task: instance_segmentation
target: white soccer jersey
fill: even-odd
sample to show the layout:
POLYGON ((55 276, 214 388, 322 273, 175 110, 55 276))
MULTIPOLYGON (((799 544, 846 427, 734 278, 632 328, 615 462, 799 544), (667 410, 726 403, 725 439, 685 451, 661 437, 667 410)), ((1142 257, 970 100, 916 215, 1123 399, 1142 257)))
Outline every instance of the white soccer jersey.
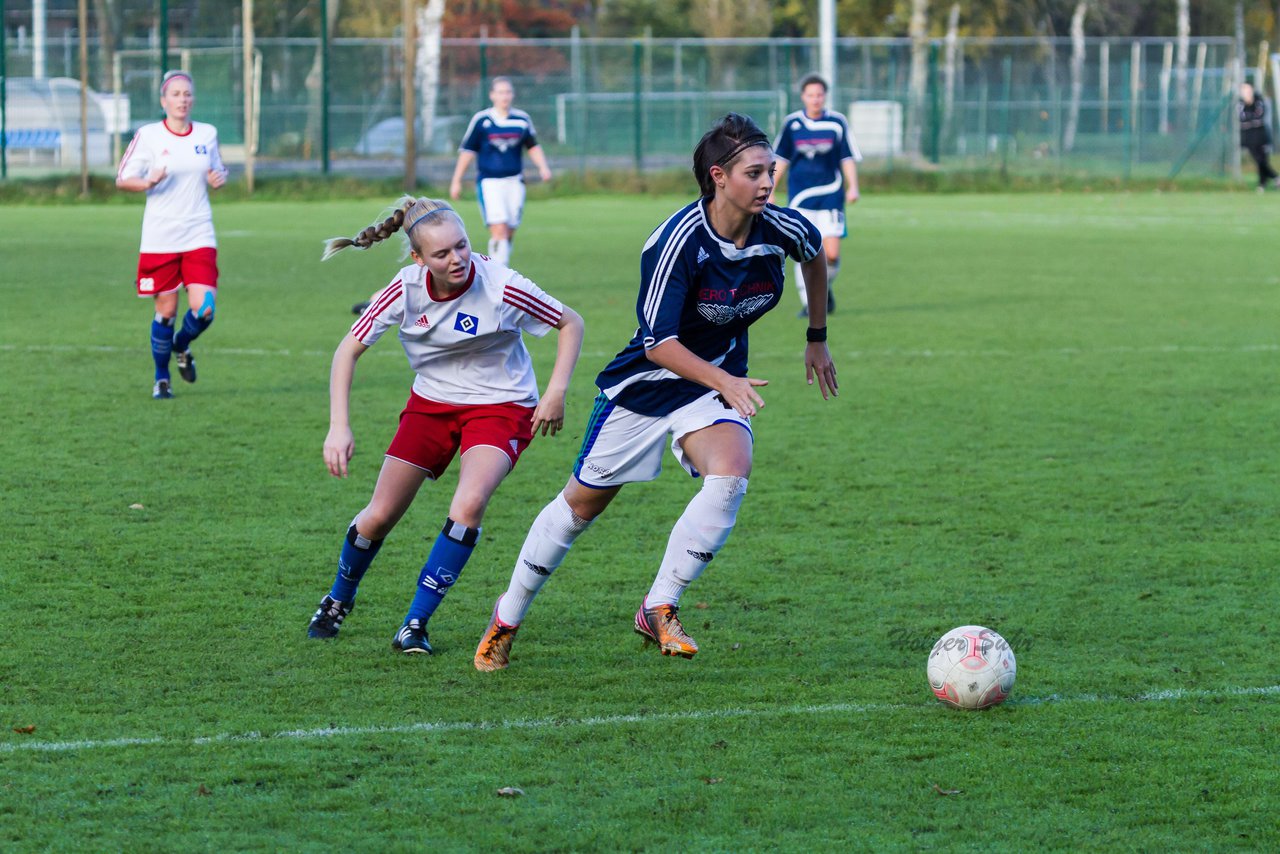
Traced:
POLYGON ((219 152, 216 127, 206 123, 192 122, 186 134, 179 135, 169 130, 165 121, 145 125, 139 128, 121 160, 117 178, 144 178, 155 168, 164 167, 167 172, 166 178, 148 191, 143 221, 140 251, 146 253, 172 253, 207 247, 216 249, 216 241, 208 195, 207 174, 209 170, 225 171, 219 152))
POLYGON ((404 267, 387 287, 377 294, 366 311, 351 328, 351 335, 369 347, 394 325, 416 376, 413 392, 432 401, 457 405, 512 403, 533 407, 540 397, 530 355, 524 345, 521 331, 542 337, 559 322, 564 306, 522 275, 479 254, 472 254, 472 266, 465 291, 448 299, 434 299, 429 290, 430 271, 416 264, 404 267))

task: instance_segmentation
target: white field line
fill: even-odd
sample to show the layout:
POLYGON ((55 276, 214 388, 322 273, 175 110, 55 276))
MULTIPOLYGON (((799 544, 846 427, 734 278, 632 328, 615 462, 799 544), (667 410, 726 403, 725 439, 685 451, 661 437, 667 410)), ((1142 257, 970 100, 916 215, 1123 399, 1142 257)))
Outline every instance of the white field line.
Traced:
MULTIPOLYGON (((856 359, 879 358, 1025 358, 1035 356, 1072 356, 1146 354, 1201 354, 1280 353, 1280 343, 1238 345, 1154 345, 1142 347, 1122 346, 1087 349, 1064 347, 1022 351, 1002 349, 904 349, 838 351, 835 356, 856 359)), ((37 353, 111 353, 150 354, 146 347, 125 347, 105 345, 15 344, 0 344, 0 352, 37 353)), ((331 358, 333 350, 300 350, 257 348, 212 348, 201 348, 201 354, 277 358, 303 357, 308 358, 331 358)), ((753 352, 754 359, 790 358, 796 353, 753 352)), ((375 351, 372 355, 403 357, 400 348, 390 347, 375 351)), ((598 359, 612 357, 617 351, 582 352, 583 357, 598 359)))
MULTIPOLYGON (((147 736, 61 742, 27 741, 0 743, 0 755, 31 751, 62 752, 148 746, 183 747, 234 743, 322 739, 379 735, 448 734, 452 733, 501 730, 546 730, 572 728, 612 728, 636 725, 793 716, 838 714, 871 715, 903 710, 936 708, 935 704, 875 704, 836 703, 817 705, 796 705, 762 709, 718 709, 648 714, 632 714, 577 718, 541 718, 489 721, 421 722, 388 726, 349 726, 278 731, 274 733, 248 732, 189 738, 147 736)), ((1280 695, 1280 684, 1262 687, 1231 687, 1213 690, 1170 689, 1129 696, 1084 695, 1013 698, 1006 705, 1032 707, 1049 705, 1091 703, 1147 703, 1280 695)))

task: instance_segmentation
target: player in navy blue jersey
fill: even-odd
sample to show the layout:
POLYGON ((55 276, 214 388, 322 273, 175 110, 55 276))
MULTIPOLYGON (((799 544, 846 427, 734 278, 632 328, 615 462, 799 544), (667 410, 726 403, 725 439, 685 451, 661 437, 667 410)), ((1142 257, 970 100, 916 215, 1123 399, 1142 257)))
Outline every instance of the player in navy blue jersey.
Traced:
POLYGON ((749 419, 764 405, 758 390, 768 382, 748 375, 748 327, 778 304, 784 289, 784 259, 789 256, 803 267, 812 307, 804 359, 810 385, 816 379, 824 399, 837 393, 836 372, 825 341, 826 266, 817 229, 799 213, 766 202, 773 188, 774 156, 768 138, 749 117, 729 113, 706 133, 694 151, 694 170, 703 196, 672 215, 651 234, 642 251, 636 335, 597 377, 598 394, 572 476, 560 494, 535 519, 520 552, 508 590, 500 597, 473 661, 478 670, 505 669, 514 636, 537 592, 565 557, 572 544, 605 509, 625 484, 656 479, 668 444, 680 465, 703 484, 674 525, 657 575, 635 615, 634 630, 667 654, 691 657, 699 650, 677 618, 680 597, 726 542, 746 492, 754 443, 749 419))
POLYGON ((514 87, 507 77, 495 77, 490 90, 491 108, 475 113, 464 135, 450 187, 450 195, 455 200, 460 197, 463 177, 473 159, 477 165, 477 190, 481 211, 491 236, 487 254, 503 265, 510 264, 511 243, 521 222, 525 195, 522 154, 526 148, 543 181, 550 181, 552 177, 544 152, 538 143, 533 122, 528 114, 513 107, 514 87))
MULTIPOLYGON (((800 90, 804 109, 786 116, 774 147, 778 163, 776 183, 781 184, 783 177, 788 175, 789 206, 803 213, 821 232, 828 265, 827 290, 827 313, 834 311, 833 285, 840 268, 840 240, 847 235, 845 203, 854 204, 859 197, 856 163, 862 158, 843 114, 826 109, 828 85, 820 75, 810 74, 801 81, 800 90)), ((809 306, 802 272, 797 268, 796 281, 802 304, 799 317, 806 316, 809 306)))

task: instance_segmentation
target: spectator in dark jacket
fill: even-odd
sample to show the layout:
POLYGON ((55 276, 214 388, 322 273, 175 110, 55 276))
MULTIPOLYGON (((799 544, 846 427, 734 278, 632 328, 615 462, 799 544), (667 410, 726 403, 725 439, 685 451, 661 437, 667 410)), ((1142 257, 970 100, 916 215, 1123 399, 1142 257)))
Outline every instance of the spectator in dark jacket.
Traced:
POLYGON ((1280 187, 1280 177, 1271 165, 1269 159, 1272 143, 1271 120, 1270 110, 1264 97, 1255 91, 1251 83, 1242 83, 1240 89, 1239 116, 1241 131, 1241 145, 1250 153, 1256 164, 1258 172, 1258 191, 1263 192, 1268 181, 1280 187))

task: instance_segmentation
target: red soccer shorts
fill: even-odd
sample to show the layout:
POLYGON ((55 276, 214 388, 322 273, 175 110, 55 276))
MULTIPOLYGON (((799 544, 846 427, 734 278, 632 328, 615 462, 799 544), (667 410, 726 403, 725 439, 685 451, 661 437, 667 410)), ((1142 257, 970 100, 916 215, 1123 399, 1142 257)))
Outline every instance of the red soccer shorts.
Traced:
POLYGON ((459 449, 464 453, 476 446, 492 446, 507 454, 512 469, 532 439, 532 419, 533 409, 513 403, 474 405, 457 405, 434 402, 412 393, 401 415, 399 426, 386 455, 425 470, 433 480, 442 475, 459 449))
POLYGON ((136 280, 137 296, 148 297, 172 292, 185 285, 191 284, 207 286, 216 289, 218 280, 217 250, 211 246, 182 252, 174 253, 140 253, 136 280))

